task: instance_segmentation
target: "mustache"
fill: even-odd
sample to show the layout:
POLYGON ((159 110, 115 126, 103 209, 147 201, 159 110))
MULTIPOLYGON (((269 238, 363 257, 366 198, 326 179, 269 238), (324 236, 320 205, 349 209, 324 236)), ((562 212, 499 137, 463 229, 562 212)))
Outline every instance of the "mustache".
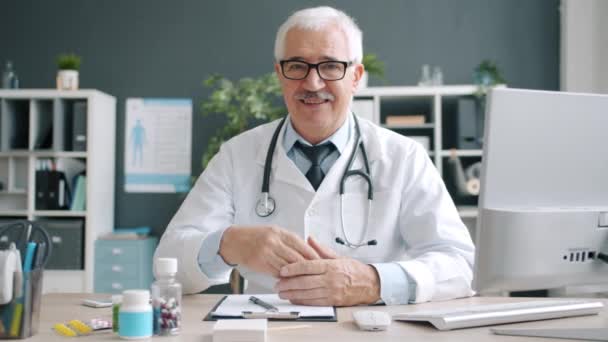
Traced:
POLYGON ((294 97, 298 100, 304 100, 308 99, 315 98, 322 100, 328 100, 332 101, 336 98, 331 93, 324 91, 320 91, 316 92, 304 91, 306 92, 301 92, 296 94, 294 97))

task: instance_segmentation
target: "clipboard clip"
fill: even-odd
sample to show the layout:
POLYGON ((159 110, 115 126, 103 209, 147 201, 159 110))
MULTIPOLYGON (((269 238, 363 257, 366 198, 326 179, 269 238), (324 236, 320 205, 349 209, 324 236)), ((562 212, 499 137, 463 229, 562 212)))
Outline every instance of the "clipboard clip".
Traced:
POLYGON ((270 311, 262 312, 242 311, 242 317, 246 319, 263 319, 286 320, 297 320, 301 314, 298 311, 286 312, 270 311))

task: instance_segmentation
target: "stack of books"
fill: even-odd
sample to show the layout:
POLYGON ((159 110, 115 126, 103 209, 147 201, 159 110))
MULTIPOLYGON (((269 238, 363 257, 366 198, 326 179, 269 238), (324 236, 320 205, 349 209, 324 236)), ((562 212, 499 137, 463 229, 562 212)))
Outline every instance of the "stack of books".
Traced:
POLYGON ((419 125, 424 124, 426 120, 424 115, 388 115, 386 118, 386 125, 396 125, 394 126, 402 125, 406 126, 407 125, 419 125))

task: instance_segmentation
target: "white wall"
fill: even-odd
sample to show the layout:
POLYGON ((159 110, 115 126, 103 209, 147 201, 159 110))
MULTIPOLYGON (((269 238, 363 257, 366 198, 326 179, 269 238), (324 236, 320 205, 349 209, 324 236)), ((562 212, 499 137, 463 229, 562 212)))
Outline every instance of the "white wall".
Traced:
POLYGON ((585 92, 608 93, 608 42, 608 0, 562 0, 561 7, 561 47, 560 70, 560 88, 566 91, 585 92))

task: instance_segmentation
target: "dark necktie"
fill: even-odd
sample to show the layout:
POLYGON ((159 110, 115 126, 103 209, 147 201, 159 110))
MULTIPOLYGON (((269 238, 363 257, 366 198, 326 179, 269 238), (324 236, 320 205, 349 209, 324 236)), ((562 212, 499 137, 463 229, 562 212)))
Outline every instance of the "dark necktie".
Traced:
POLYGON ((297 141, 295 145, 298 148, 303 152, 312 164, 312 165, 306 174, 306 177, 309 181, 315 190, 317 190, 323 179, 325 175, 321 168, 321 164, 326 157, 329 156, 335 147, 332 143, 326 143, 321 145, 313 146, 306 146, 297 141))

